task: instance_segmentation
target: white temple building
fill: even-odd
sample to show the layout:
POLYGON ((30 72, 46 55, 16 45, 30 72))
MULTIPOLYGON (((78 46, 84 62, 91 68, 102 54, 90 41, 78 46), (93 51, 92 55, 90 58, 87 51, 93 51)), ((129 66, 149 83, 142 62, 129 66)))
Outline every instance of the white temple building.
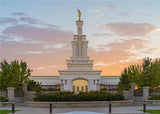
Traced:
MULTIPOLYGON (((76 21, 77 29, 77 35, 73 35, 73 41, 71 41, 72 47, 72 55, 67 61, 66 59, 67 66, 67 70, 59 70, 59 76, 31 76, 31 79, 33 79, 39 82, 42 82, 42 87, 47 88, 50 86, 54 86, 55 87, 59 86, 60 87, 60 91, 72 91, 76 92, 83 91, 98 91, 102 88, 108 88, 110 84, 116 86, 118 84, 119 80, 119 76, 101 76, 101 70, 93 70, 93 62, 88 55, 87 50, 88 46, 88 42, 86 39, 86 35, 83 35, 82 31, 83 21, 82 22, 79 15, 79 19, 80 20, 76 21)), ((111 87, 114 88, 113 86, 111 87)))

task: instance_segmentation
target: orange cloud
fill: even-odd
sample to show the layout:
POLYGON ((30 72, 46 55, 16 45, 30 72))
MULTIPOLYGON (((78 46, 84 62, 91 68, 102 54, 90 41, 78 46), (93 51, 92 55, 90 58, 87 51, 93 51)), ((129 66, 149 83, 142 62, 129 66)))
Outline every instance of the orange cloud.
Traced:
POLYGON ((111 30, 117 34, 117 35, 122 36, 143 36, 151 33, 159 29, 157 28, 152 25, 148 23, 130 23, 122 22, 118 22, 116 23, 111 23, 104 25, 104 28, 107 30, 111 30))

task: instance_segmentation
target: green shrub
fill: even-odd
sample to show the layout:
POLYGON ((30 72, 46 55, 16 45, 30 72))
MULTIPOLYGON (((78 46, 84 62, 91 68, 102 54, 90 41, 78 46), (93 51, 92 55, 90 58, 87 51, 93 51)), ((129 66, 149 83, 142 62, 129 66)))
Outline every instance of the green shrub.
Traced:
POLYGON ((7 102, 9 100, 7 99, 9 98, 5 97, 0 96, 0 102, 7 102))
POLYGON ((114 99, 116 100, 120 100, 125 99, 123 95, 123 94, 118 93, 114 95, 114 99))
POLYGON ((54 92, 56 93, 51 93, 38 95, 33 99, 36 101, 109 101, 120 100, 124 100, 124 96, 121 94, 113 94, 105 92, 81 92, 78 94, 74 94, 74 92, 54 92))
POLYGON ((148 99, 151 100, 160 100, 160 95, 153 95, 148 99))

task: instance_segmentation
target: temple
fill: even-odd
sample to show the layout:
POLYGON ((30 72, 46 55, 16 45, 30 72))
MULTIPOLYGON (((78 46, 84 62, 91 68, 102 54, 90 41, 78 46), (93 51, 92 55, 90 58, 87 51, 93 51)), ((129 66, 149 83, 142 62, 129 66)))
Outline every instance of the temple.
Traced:
POLYGON ((88 46, 88 42, 86 39, 86 35, 83 35, 83 21, 81 21, 81 13, 79 9, 78 14, 79 12, 79 17, 77 21, 76 20, 77 30, 77 34, 75 35, 73 35, 73 41, 71 41, 72 47, 72 53, 71 57, 67 60, 66 59, 67 69, 65 70, 59 70, 59 76, 32 76, 31 78, 37 81, 42 82, 43 87, 45 87, 45 85, 52 85, 60 88, 60 91, 72 91, 77 92, 82 91, 86 92, 87 91, 100 91, 101 88, 105 88, 105 85, 110 85, 108 84, 117 85, 119 80, 119 76, 101 76, 101 70, 93 70, 93 62, 88 55, 87 51, 88 46))
POLYGON ((75 35, 73 35, 73 41, 71 41, 72 45, 72 57, 71 55, 70 59, 66 60, 67 66, 67 70, 59 70, 59 75, 60 81, 59 83, 64 87, 61 87, 61 90, 66 91, 73 91, 77 92, 82 91, 96 91, 100 89, 100 80, 101 70, 94 70, 92 69, 93 65, 93 60, 90 60, 87 53, 88 43, 88 42, 86 39, 86 35, 83 35, 83 31, 82 27, 83 25, 83 21, 79 20, 77 22, 76 20, 77 30, 77 34, 75 35))

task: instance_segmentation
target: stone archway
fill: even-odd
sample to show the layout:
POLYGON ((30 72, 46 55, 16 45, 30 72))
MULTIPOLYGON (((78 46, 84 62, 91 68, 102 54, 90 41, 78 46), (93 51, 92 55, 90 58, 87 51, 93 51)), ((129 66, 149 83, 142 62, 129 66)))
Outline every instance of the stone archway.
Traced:
POLYGON ((78 92, 83 91, 84 92, 88 91, 88 80, 84 79, 77 79, 73 80, 73 90, 74 92, 78 92))

